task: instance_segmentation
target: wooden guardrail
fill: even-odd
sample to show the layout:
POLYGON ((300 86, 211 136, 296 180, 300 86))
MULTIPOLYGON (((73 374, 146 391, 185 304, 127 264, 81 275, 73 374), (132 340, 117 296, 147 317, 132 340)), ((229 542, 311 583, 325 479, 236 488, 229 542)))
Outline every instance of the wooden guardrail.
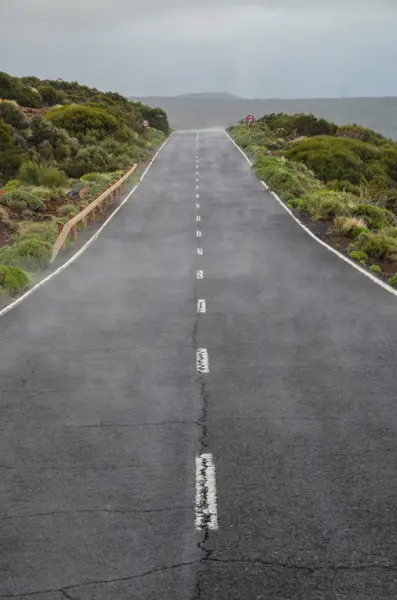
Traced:
POLYGON ((137 168, 137 164, 134 164, 130 169, 113 184, 103 191, 101 195, 85 207, 80 205, 80 212, 65 223, 58 222, 59 235, 54 245, 51 260, 51 264, 60 252, 66 248, 66 241, 69 235, 72 240, 77 239, 77 224, 82 222, 85 229, 87 226, 87 220, 95 221, 96 217, 96 211, 100 214, 103 212, 103 208, 112 203, 116 197, 120 194, 124 187, 126 181, 137 168))

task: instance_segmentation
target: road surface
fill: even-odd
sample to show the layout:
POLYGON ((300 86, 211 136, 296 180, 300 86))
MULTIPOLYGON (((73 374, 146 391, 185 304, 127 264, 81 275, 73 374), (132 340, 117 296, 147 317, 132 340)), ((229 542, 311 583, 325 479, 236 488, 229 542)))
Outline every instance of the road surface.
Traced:
POLYGON ((396 355, 397 299, 318 245, 291 218, 255 178, 244 158, 221 131, 200 131, 179 133, 169 140, 135 194, 84 254, 73 264, 0 320, 0 508, 0 597, 42 600, 374 600, 397 599, 396 355))

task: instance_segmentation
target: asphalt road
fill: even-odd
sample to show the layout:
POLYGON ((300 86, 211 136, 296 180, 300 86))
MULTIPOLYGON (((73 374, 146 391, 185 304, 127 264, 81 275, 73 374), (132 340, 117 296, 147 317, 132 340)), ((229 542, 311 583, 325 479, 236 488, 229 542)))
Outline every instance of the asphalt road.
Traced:
POLYGON ((397 598, 396 357, 397 299, 321 247, 300 228, 254 177, 246 161, 221 131, 201 131, 196 164, 196 132, 173 135, 137 191, 101 235, 75 263, 0 320, 0 597, 45 600, 382 600, 397 598), (217 511, 217 521, 196 516, 196 456, 211 455, 216 469, 216 486, 203 488, 205 506, 217 511), (197 300, 205 300, 206 312, 198 314, 197 300))

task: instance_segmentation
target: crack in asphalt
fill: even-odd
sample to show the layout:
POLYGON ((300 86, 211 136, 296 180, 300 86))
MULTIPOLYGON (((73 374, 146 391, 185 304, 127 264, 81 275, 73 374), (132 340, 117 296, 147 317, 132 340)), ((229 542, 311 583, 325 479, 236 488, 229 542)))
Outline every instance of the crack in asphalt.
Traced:
POLYGON ((224 559, 211 557, 205 560, 211 562, 225 564, 244 564, 259 565, 272 568, 277 567, 289 570, 297 570, 306 571, 310 573, 325 571, 364 571, 374 569, 384 569, 395 570, 397 569, 397 565, 391 564, 385 564, 381 565, 377 564, 351 565, 331 565, 322 565, 318 566, 302 565, 278 561, 267 561, 259 559, 224 559))
POLYGON ((174 425, 199 425, 197 421, 179 420, 181 421, 170 421, 148 422, 133 424, 84 424, 58 425, 18 427, 12 427, 0 428, 0 431, 29 430, 45 431, 48 430, 54 431, 55 430, 59 431, 67 429, 87 429, 92 428, 101 429, 124 428, 129 428, 152 427, 174 425))
POLYGON ((81 513, 85 514, 96 513, 131 514, 146 514, 178 511, 191 510, 191 506, 179 506, 177 507, 168 507, 153 509, 86 509, 64 510, 57 510, 41 513, 34 513, 26 515, 13 515, 0 518, 0 521, 18 519, 25 519, 58 515, 71 515, 75 513, 81 513))
POLYGON ((154 574, 189 566, 193 566, 197 563, 193 561, 183 562, 172 565, 156 567, 143 573, 129 576, 114 578, 88 581, 77 584, 68 585, 57 589, 51 589, 39 590, 31 592, 12 593, 6 594, 1 594, 0 598, 15 598, 27 596, 33 596, 37 595, 57 592, 72 600, 78 600, 77 598, 69 595, 69 591, 87 586, 98 585, 103 585, 129 581, 146 577, 154 574))

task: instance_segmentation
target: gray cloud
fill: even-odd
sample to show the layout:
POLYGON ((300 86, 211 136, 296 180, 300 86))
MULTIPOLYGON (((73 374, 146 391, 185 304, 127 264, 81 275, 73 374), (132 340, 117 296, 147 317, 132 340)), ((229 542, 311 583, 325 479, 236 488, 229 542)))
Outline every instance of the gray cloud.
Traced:
POLYGON ((378 0, 374 9, 373 0, 333 0, 327 3, 316 0, 124 0, 69 0, 63 3, 50 0, 0 0, 0 44, 1 68, 16 75, 35 74, 41 77, 73 79, 104 89, 112 89, 135 95, 167 95, 196 91, 228 91, 247 97, 316 97, 350 95, 397 95, 397 83, 393 77, 392 60, 397 54, 397 0, 378 0))

